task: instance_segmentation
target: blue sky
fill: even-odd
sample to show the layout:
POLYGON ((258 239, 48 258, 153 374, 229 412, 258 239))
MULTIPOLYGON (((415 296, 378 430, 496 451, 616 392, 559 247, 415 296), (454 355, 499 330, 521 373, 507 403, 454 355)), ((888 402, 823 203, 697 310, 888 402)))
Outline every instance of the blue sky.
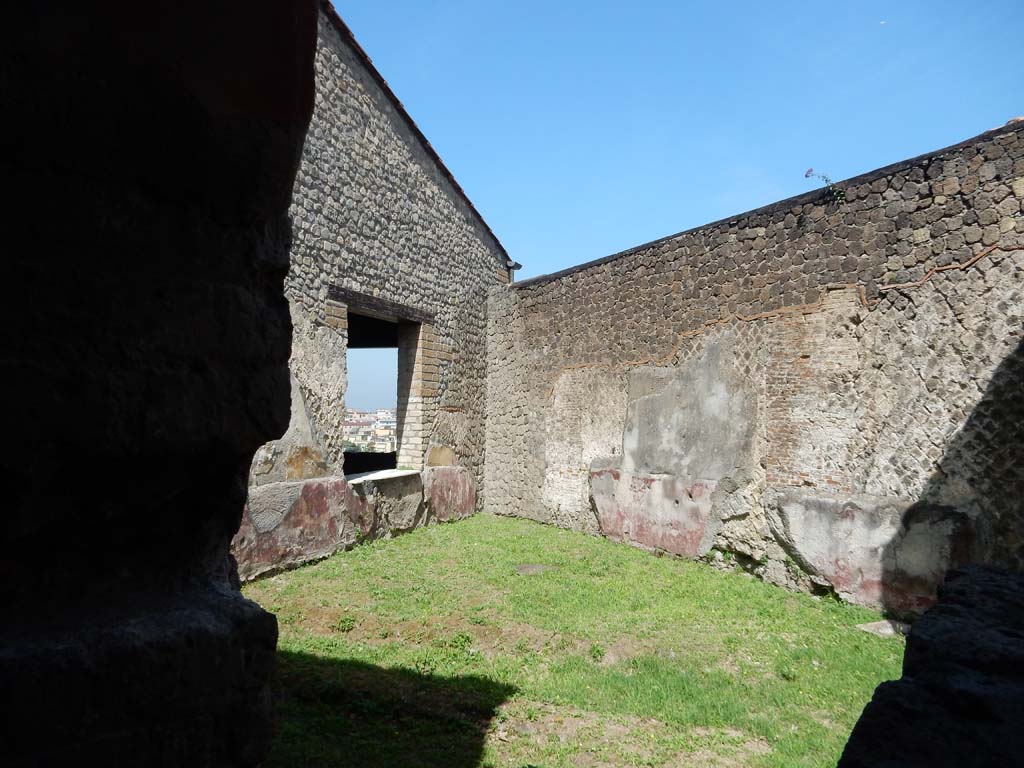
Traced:
POLYGON ((803 172, 811 166, 837 180, 961 141, 1024 113, 1024 0, 906 0, 834 2, 618 2, 554 0, 543 2, 334 0, 340 14, 513 258, 524 264, 519 279, 554 271, 812 189, 803 172))
POLYGON ((397 349, 360 348, 347 350, 347 383, 345 395, 345 407, 363 410, 375 410, 379 408, 394 408, 397 401, 397 349))

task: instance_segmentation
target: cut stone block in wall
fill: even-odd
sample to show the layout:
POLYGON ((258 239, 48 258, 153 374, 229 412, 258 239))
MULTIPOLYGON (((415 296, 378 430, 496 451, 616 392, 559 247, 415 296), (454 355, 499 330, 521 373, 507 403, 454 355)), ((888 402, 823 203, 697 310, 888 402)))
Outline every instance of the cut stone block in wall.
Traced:
POLYGON ((349 548, 362 541, 394 536, 431 523, 458 520, 473 514, 476 509, 476 485, 471 469, 460 467, 432 467, 422 473, 411 470, 386 470, 345 477, 328 477, 298 482, 278 482, 251 488, 241 526, 232 543, 232 553, 237 560, 239 576, 244 580, 310 562, 349 548))
POLYGON ((251 488, 240 528, 232 543, 232 552, 237 561, 240 579, 248 580, 264 573, 288 568, 330 555, 353 545, 361 534, 362 502, 344 478, 323 478, 301 482, 280 482, 251 488))
POLYGON ((464 467, 450 466, 428 467, 423 474, 424 495, 430 517, 440 522, 453 521, 471 516, 476 510, 477 497, 476 486, 471 472, 464 467))
POLYGON ((340 331, 347 331, 348 327, 348 308, 345 303, 329 299, 324 302, 324 323, 330 327, 340 331))
POLYGON ((1024 462, 1022 315, 1024 311, 1024 123, 1014 123, 961 144, 843 182, 844 204, 820 190, 566 270, 491 290, 488 322, 487 510, 584 530, 596 530, 634 544, 692 557, 727 558, 767 580, 797 589, 833 590, 850 600, 905 613, 929 606, 947 568, 968 561, 1024 568, 1024 462))
POLYGON ((409 531, 427 522, 424 502, 422 477, 418 471, 408 470, 384 470, 350 478, 350 484, 358 499, 361 512, 360 527, 364 538, 370 539, 381 538, 409 531))
POLYGON ((614 467, 604 468, 595 465, 590 474, 592 496, 601 532, 610 538, 637 545, 643 548, 691 558, 707 554, 713 544, 719 523, 712 515, 711 498, 715 481, 692 480, 672 475, 631 472, 614 467))
POLYGON ((819 578, 844 600, 886 610, 895 615, 919 614, 931 605, 947 571, 970 561, 975 538, 973 525, 966 515, 952 508, 929 505, 898 498, 828 493, 793 488, 774 493, 769 515, 773 533, 786 551, 806 573, 819 578))

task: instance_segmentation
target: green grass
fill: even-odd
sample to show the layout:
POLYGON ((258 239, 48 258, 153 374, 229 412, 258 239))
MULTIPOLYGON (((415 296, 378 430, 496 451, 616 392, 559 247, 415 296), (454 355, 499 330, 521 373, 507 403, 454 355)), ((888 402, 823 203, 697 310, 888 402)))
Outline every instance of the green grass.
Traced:
POLYGON ((479 516, 463 522, 420 529, 404 537, 365 545, 316 564, 246 586, 247 595, 278 615, 282 635, 276 684, 281 723, 270 766, 515 766, 598 768, 602 766, 834 766, 855 720, 878 682, 899 676, 903 640, 879 638, 856 630, 853 625, 879 618, 872 611, 789 593, 740 574, 718 572, 706 565, 654 556, 620 544, 518 520, 479 516), (523 575, 515 567, 528 563, 552 567, 523 575))

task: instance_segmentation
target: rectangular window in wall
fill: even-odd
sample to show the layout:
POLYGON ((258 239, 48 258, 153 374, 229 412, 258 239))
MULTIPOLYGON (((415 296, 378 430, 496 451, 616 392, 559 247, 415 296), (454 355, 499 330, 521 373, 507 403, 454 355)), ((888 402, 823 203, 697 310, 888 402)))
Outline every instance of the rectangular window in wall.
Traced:
POLYGON ((343 430, 344 450, 344 471, 346 475, 395 468, 397 463, 399 435, 398 416, 399 350, 399 323, 350 312, 348 317, 347 376, 343 430))

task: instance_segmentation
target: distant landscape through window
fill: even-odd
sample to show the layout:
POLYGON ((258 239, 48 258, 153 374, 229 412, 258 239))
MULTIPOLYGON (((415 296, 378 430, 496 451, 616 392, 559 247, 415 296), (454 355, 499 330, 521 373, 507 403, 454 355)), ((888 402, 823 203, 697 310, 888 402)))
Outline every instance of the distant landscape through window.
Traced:
MULTIPOLYGON (((394 454, 397 449, 397 429, 396 416, 398 373, 398 351, 396 347, 382 348, 350 348, 347 352, 347 366, 348 384, 346 394, 344 432, 346 454, 359 453, 394 454)), ((357 459, 351 459, 347 463, 355 468, 357 459)), ((358 469, 364 468, 364 463, 358 463, 358 469)))

